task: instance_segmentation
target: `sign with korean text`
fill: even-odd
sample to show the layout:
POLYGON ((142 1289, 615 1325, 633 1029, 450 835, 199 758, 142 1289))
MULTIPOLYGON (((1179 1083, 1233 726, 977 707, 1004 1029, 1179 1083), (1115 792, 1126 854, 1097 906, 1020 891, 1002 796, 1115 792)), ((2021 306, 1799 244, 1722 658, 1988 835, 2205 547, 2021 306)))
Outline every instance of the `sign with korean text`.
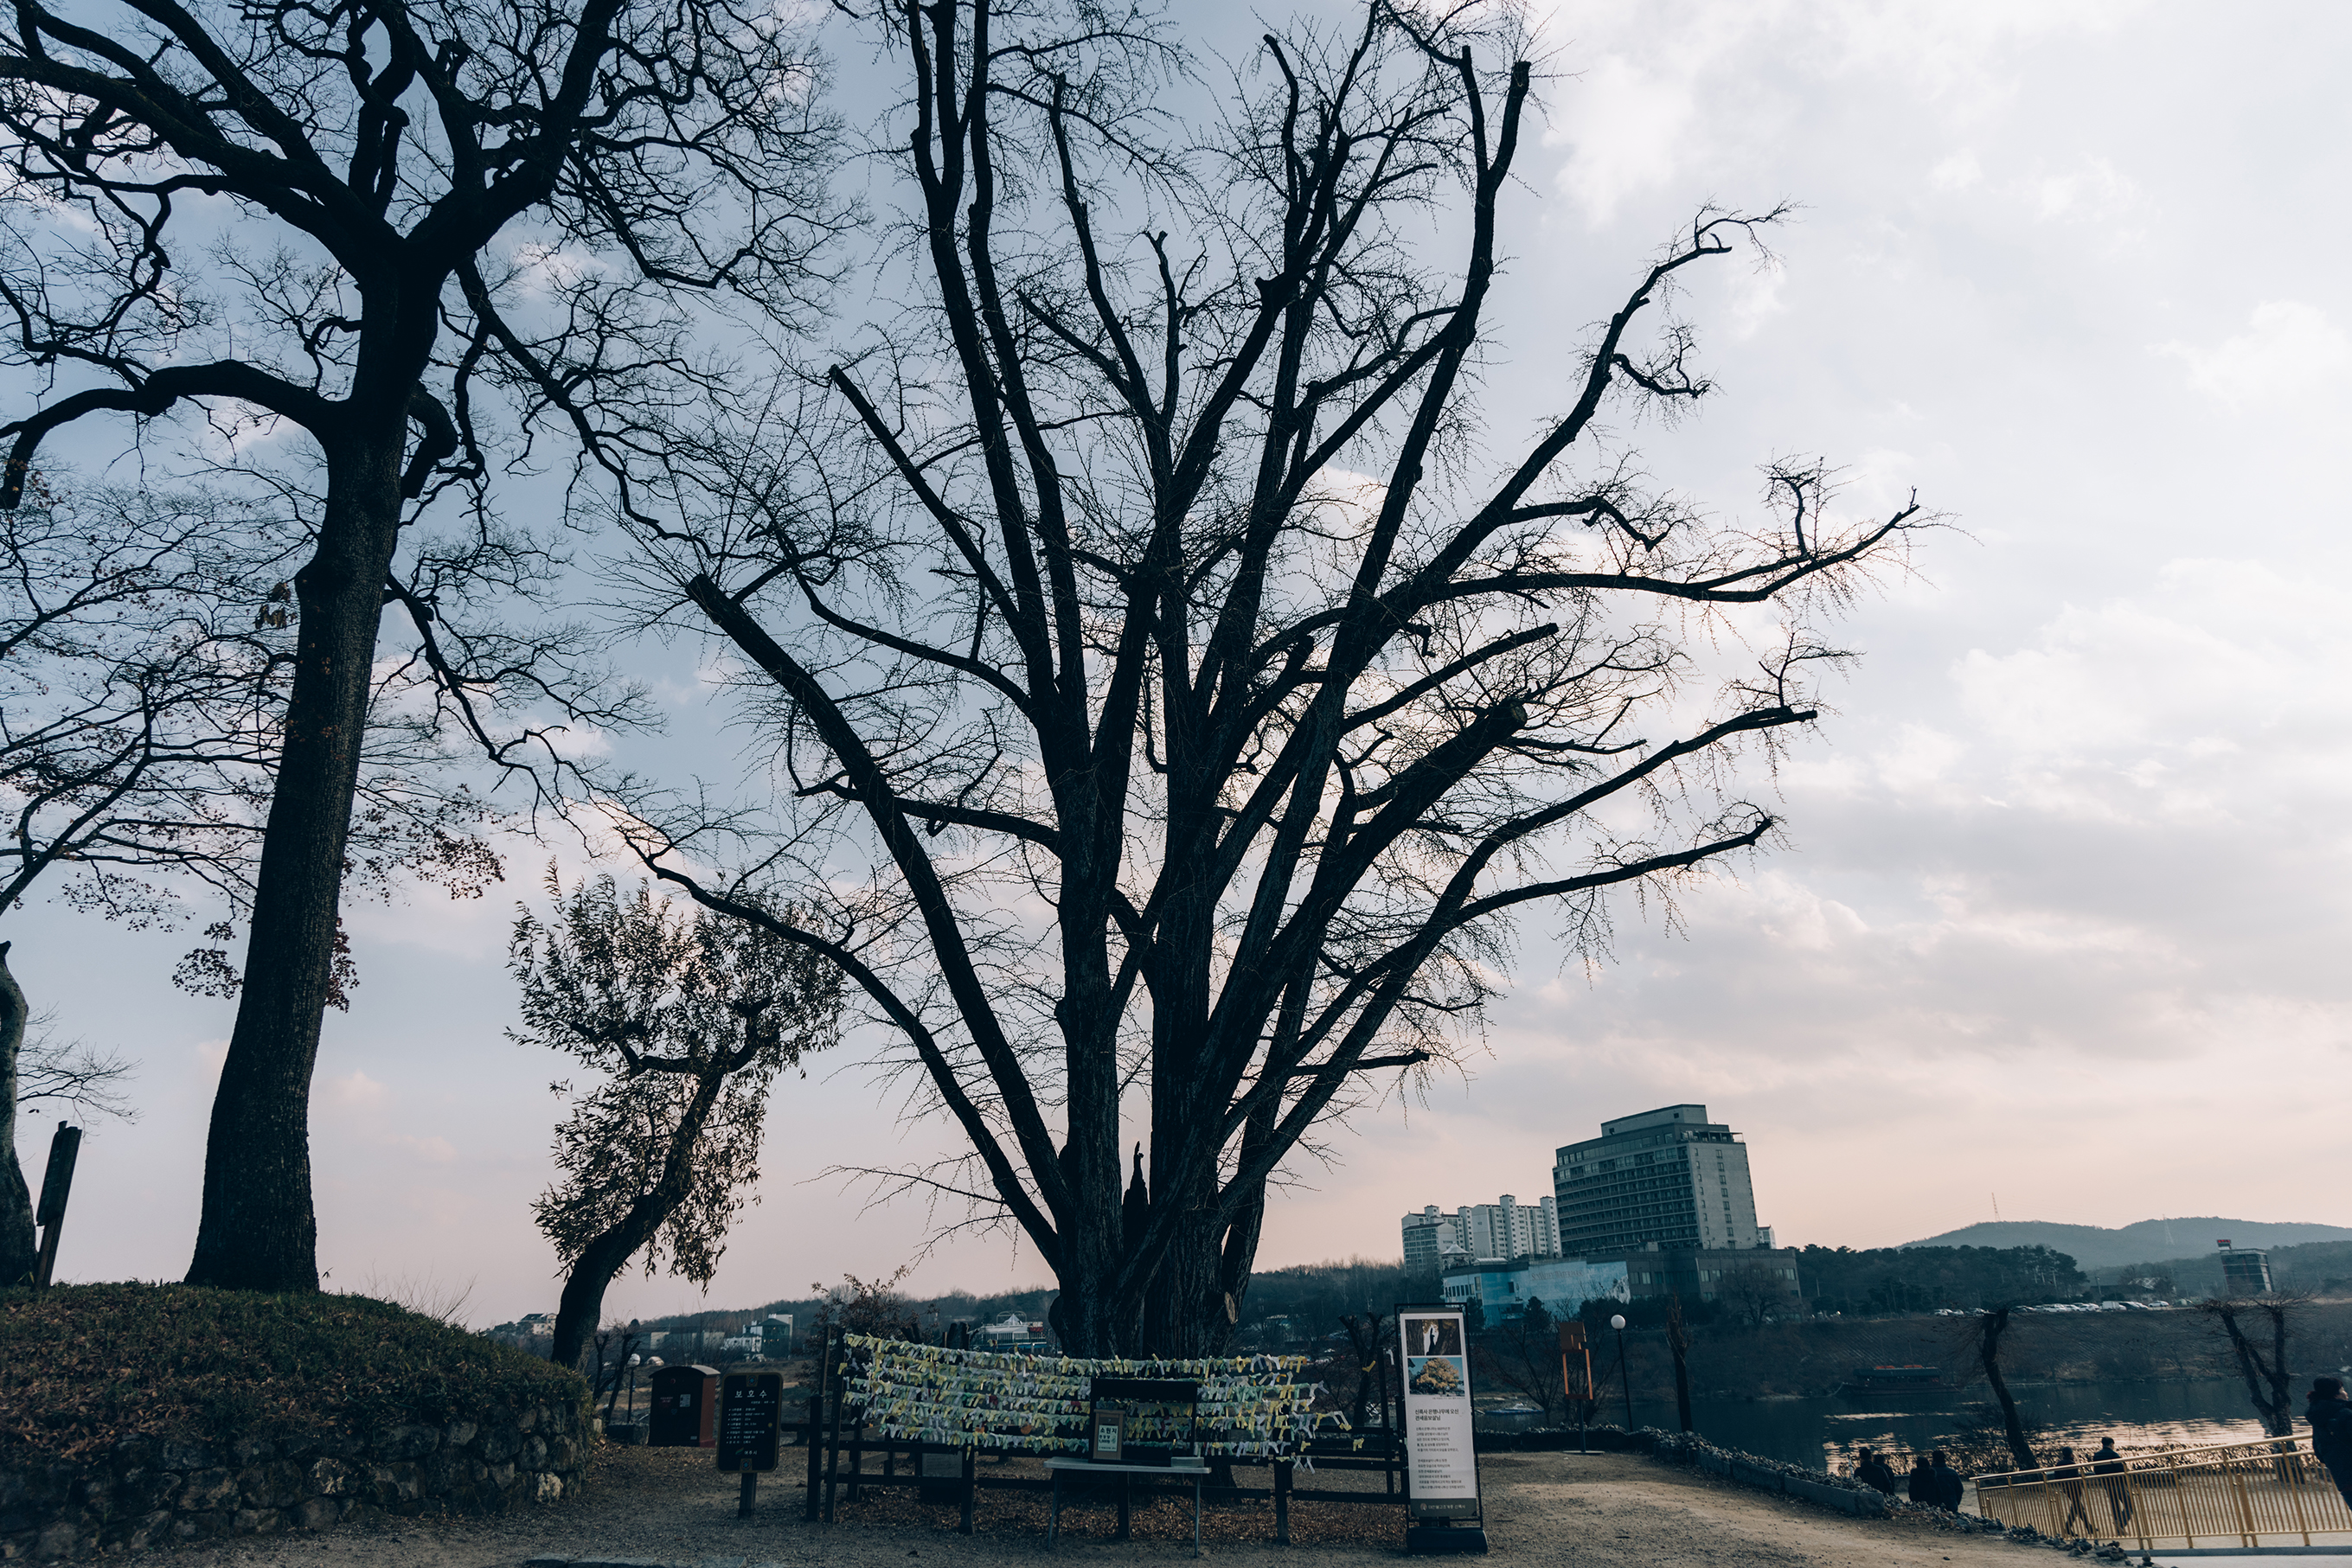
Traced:
POLYGON ((730 1373, 721 1381, 717 1437, 717 1469, 728 1472, 772 1470, 777 1468, 783 1382, 781 1373, 730 1373))
POLYGON ((1467 1520, 1480 1517, 1467 1342, 1463 1312, 1457 1308, 1420 1308, 1406 1306, 1398 1308, 1409 1515, 1415 1520, 1467 1520))

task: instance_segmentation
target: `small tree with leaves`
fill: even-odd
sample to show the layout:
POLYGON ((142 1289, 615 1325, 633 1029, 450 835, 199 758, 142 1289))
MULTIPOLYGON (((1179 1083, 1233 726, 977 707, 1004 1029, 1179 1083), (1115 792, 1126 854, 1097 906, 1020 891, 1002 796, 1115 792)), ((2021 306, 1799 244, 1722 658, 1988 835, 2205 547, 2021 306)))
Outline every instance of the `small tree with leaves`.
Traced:
POLYGON ((829 961, 740 923, 677 910, 642 883, 630 894, 606 875, 565 893, 552 866, 546 885, 557 907, 548 922, 524 909, 514 925, 509 964, 522 990, 522 1028, 512 1038, 570 1054, 596 1080, 583 1089, 562 1081, 552 1087, 572 1104, 554 1141, 561 1177, 533 1206, 567 1272, 550 1354, 560 1364, 575 1364, 600 1316, 606 1286, 635 1258, 706 1286, 713 1276, 729 1226, 755 1179, 769 1087, 776 1074, 836 1041, 841 1002, 838 973, 829 961))

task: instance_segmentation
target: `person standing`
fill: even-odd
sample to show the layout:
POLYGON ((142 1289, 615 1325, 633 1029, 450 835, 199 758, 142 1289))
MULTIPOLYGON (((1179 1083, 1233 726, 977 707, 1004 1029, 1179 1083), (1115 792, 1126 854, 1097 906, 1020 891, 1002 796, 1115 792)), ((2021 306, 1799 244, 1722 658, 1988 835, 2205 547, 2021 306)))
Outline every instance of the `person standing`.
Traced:
POLYGON ((2050 1471, 2067 1504, 2067 1514, 2061 1527, 2062 1533, 2072 1531, 2078 1521, 2085 1533, 2093 1532, 2095 1529, 2083 1505, 2084 1482, 2081 1478, 2084 1472, 2072 1447, 2063 1447, 2058 1449, 2057 1465, 2050 1471))
POLYGON ((2099 1484, 2105 1491, 2118 1537, 2126 1531, 2134 1515, 2126 1466, 2123 1457, 2117 1452, 2112 1436, 2102 1439, 2101 1448, 2092 1458, 2090 1468, 2093 1474, 2100 1478, 2099 1484))
POLYGON ((1935 1505, 1958 1513, 1965 1496, 1965 1481, 1950 1465, 1944 1450, 1935 1450, 1931 1455, 1931 1472, 1936 1483, 1934 1500, 1935 1505))
POLYGON ((2314 1456, 2326 1468, 2348 1507, 2352 1507, 2352 1403, 2341 1381, 2334 1377, 2316 1376, 2307 1396, 2305 1419, 2311 1427, 2314 1456))
POLYGON ((1936 1506, 1937 1486, 1928 1458, 1922 1454, 1916 1458, 1913 1468, 1907 1476, 1907 1493, 1911 1501, 1928 1506, 1936 1506))
POLYGON ((1883 1494, 1892 1496, 1897 1491, 1898 1479, 1885 1458, 1874 1449, 1863 1448, 1854 1477, 1883 1494))

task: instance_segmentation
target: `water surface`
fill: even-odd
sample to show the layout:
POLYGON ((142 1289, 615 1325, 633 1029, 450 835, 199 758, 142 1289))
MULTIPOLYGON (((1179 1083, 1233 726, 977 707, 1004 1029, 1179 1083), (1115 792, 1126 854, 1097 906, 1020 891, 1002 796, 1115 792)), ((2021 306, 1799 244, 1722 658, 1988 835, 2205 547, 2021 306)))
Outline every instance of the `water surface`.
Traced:
MULTIPOLYGON (((1694 1422, 1702 1436, 1722 1446, 1822 1469, 1849 1470, 1862 1446, 1914 1452, 1933 1448, 1965 1428, 1999 1416, 1989 1392, 1980 1385, 1968 1390, 1869 1391, 1826 1398, 1791 1398, 1753 1402, 1693 1398, 1694 1422)), ((2046 1428, 2035 1442, 2095 1449, 2101 1437, 2112 1436, 2125 1452, 2252 1440, 2264 1435, 2241 1382, 2213 1379, 2190 1382, 2129 1382, 2014 1388, 2022 1413, 2046 1428)), ((1675 1405, 1636 1396, 1633 1403, 1634 1423, 1673 1430, 1678 1426, 1675 1405)), ((1613 1422, 1623 1420, 1622 1397, 1606 1403, 1595 1418, 1613 1422)))

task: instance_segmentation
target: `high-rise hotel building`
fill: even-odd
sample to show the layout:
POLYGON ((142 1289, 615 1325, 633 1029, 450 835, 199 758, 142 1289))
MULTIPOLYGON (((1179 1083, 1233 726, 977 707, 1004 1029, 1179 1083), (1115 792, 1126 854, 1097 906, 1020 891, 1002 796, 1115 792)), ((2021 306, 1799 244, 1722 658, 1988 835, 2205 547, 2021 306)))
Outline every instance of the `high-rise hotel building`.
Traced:
POLYGON ((1598 1258, 1648 1249, 1732 1249, 1772 1247, 1770 1230, 1758 1225, 1747 1148, 1727 1124, 1710 1123, 1704 1105, 1682 1103, 1603 1123, 1601 1136, 1558 1149, 1554 1173, 1560 1252, 1567 1257, 1598 1258))

